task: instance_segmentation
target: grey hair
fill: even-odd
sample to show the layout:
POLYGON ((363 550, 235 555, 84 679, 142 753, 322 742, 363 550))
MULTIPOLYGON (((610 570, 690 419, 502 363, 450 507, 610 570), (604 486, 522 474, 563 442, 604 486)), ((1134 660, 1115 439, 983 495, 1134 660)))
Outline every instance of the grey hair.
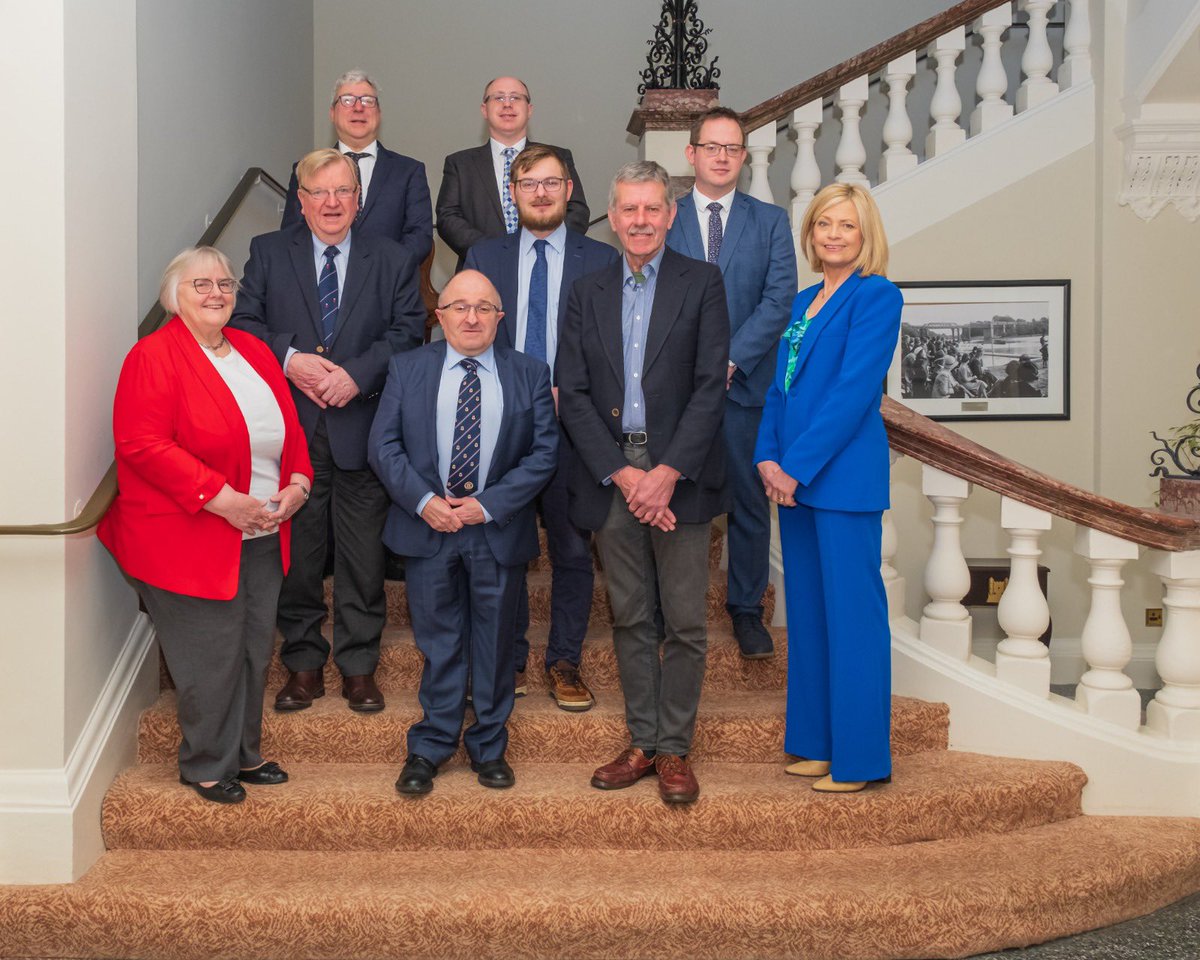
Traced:
POLYGON ((180 283, 184 282, 185 277, 200 261, 215 261, 230 278, 236 279, 231 262, 225 254, 211 246, 186 248, 174 257, 166 267, 160 284, 159 299, 161 305, 170 314, 178 314, 178 305, 177 290, 180 283))
POLYGON ((336 102, 340 89, 345 86, 358 83, 365 83, 371 86, 376 96, 380 93, 379 87, 363 69, 352 69, 341 75, 334 83, 331 98, 331 106, 336 102))
POLYGON ((610 187, 608 199, 608 209, 615 209, 616 191, 619 183, 633 183, 656 182, 663 186, 665 196, 668 203, 673 202, 672 187, 669 174, 663 166, 654 161, 644 160, 628 162, 620 168, 614 177, 610 187))

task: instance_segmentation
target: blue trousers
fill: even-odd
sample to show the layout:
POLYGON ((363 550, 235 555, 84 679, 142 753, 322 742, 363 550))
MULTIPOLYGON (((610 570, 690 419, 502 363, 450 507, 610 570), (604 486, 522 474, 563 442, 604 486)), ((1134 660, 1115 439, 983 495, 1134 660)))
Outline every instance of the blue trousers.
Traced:
POLYGON ((891 775, 890 728, 891 701, 890 638, 885 591, 880 573, 881 513, 831 511, 800 505, 779 510, 788 628, 788 670, 785 751, 807 759, 831 761, 831 776, 838 781, 876 780, 891 775))
POLYGON ((726 399, 724 426, 727 484, 731 497, 731 506, 727 514, 728 548, 728 591, 726 607, 731 617, 746 613, 762 618, 762 598, 769 580, 770 506, 754 460, 756 440, 763 411, 762 407, 747 407, 726 399))

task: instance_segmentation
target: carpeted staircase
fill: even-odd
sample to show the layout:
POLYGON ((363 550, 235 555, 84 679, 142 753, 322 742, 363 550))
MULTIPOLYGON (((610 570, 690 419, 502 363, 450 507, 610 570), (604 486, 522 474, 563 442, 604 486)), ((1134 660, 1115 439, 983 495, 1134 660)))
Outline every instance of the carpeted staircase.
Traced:
MULTIPOLYGON (((419 713, 415 693, 420 670, 399 584, 389 584, 389 624, 378 679, 389 700, 381 715, 357 715, 346 709, 335 673, 326 674, 327 696, 308 711, 265 715, 263 754, 287 767, 293 780, 283 787, 257 788, 236 808, 207 803, 177 783, 174 695, 165 676, 162 697, 140 720, 138 765, 123 772, 109 790, 102 815, 108 852, 79 882, 64 886, 0 887, 0 958, 340 959, 345 958, 544 958, 550 960, 956 957, 1054 938, 1140 915, 1200 889, 1200 820, 1081 817, 1082 772, 1071 764, 1002 759, 949 751, 946 707, 897 697, 893 706, 894 782, 853 796, 818 796, 805 780, 785 776, 782 751, 786 634, 776 629, 777 657, 770 661, 742 661, 723 614, 723 577, 715 571, 710 592, 710 655, 693 754, 703 793, 696 805, 664 806, 652 778, 612 794, 589 788, 590 772, 627 743, 601 576, 582 668, 599 701, 587 714, 562 713, 549 698, 539 670, 548 616, 548 572, 530 573, 533 629, 529 695, 516 703, 508 755, 519 780, 512 791, 487 790, 477 784, 462 755, 444 767, 428 797, 400 797, 392 787, 405 753, 404 732, 419 713)), ((269 696, 283 679, 277 662, 269 679, 269 696)))

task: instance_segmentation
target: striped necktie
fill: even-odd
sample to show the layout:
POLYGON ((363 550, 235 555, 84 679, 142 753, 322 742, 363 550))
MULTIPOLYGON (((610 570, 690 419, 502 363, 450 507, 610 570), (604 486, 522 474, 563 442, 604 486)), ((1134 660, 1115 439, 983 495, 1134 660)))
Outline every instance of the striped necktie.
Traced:
POLYGON ((339 252, 338 247, 330 245, 324 250, 325 263, 318 281, 318 299, 320 304, 323 341, 327 348, 335 330, 338 314, 338 278, 335 258, 339 252))
POLYGON ((458 498, 473 496, 477 490, 481 432, 480 413, 480 380, 477 370, 478 362, 470 358, 464 358, 458 362, 466 371, 459 389, 453 437, 453 451, 447 478, 447 491, 450 496, 458 498))

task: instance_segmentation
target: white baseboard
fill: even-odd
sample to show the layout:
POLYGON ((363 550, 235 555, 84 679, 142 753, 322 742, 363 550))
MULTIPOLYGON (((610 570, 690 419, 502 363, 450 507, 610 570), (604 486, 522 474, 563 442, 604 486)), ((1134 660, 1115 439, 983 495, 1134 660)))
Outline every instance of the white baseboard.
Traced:
POLYGON ((105 684, 65 764, 59 767, 0 770, 0 883, 62 883, 74 881, 104 850, 100 830, 100 805, 104 793, 116 772, 136 759, 136 718, 151 701, 157 686, 157 663, 148 655, 155 648, 153 627, 146 614, 138 614, 105 684))

